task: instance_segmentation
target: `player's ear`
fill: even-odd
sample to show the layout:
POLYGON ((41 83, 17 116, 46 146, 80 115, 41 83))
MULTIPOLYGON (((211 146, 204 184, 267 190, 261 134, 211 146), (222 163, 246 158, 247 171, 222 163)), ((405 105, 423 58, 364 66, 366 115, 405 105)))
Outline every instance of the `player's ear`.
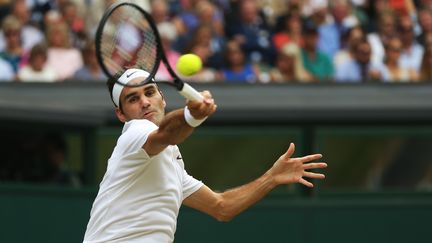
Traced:
POLYGON ((162 99, 164 99, 164 95, 162 91, 158 88, 158 91, 162 97, 162 99))
POLYGON ((165 101, 163 92, 159 89, 158 90, 159 92, 162 97, 163 105, 165 109, 166 106, 166 101, 165 101))
POLYGON ((127 122, 126 121, 126 118, 124 114, 120 108, 118 107, 116 107, 115 110, 116 115, 119 120, 123 123, 127 122))

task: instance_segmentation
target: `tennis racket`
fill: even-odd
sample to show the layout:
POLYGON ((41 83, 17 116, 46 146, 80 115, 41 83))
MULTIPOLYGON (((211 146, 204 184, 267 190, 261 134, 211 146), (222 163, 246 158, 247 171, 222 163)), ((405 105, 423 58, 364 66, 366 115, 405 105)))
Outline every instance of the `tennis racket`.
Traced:
POLYGON ((180 79, 169 64, 164 52, 161 39, 155 23, 150 14, 134 3, 128 2, 120 2, 110 6, 104 14, 98 26, 95 39, 96 53, 98 61, 107 76, 114 79, 119 84, 124 86, 135 87, 147 84, 150 80, 159 81, 154 79, 157 72, 161 61, 164 63, 172 79, 171 81, 160 81, 168 84, 176 88, 182 96, 190 100, 202 100, 203 96, 191 86, 180 79), (119 82, 118 78, 124 71, 131 68, 136 68, 144 70, 148 72, 149 76, 141 82, 132 84, 119 82))

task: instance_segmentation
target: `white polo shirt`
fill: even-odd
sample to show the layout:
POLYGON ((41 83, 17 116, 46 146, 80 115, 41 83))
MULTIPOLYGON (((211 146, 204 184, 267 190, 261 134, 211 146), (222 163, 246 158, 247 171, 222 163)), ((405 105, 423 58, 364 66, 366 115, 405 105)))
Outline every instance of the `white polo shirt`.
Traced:
POLYGON ((105 242, 133 242, 158 243, 173 242, 178 213, 183 200, 201 187, 203 183, 188 175, 184 168, 182 157, 177 146, 169 146, 156 156, 150 157, 142 147, 145 143, 149 134, 159 127, 147 120, 132 120, 125 124, 123 130, 107 166, 107 170, 100 185, 99 191, 92 208, 84 239, 84 243, 105 242))

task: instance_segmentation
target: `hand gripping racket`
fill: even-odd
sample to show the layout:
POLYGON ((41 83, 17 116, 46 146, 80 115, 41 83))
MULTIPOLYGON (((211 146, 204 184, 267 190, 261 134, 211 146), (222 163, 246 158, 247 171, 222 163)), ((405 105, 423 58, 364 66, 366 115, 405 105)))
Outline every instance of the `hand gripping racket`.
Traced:
POLYGON ((190 100, 202 100, 203 96, 191 86, 181 80, 170 66, 165 55, 159 33, 151 15, 135 4, 130 2, 122 2, 111 5, 104 14, 98 26, 95 41, 97 59, 103 70, 109 78, 114 78, 119 85, 134 87, 144 85, 154 78, 157 72, 161 61, 164 63, 172 79, 171 81, 162 81, 175 87, 181 95, 190 100), (131 68, 136 68, 144 70, 150 74, 146 79, 139 83, 130 84, 120 82, 118 78, 124 71, 131 68))

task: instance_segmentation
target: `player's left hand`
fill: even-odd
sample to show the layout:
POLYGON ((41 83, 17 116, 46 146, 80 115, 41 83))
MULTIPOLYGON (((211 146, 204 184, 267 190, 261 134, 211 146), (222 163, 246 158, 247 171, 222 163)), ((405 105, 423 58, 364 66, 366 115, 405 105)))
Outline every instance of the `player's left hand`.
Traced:
POLYGON ((191 115, 196 119, 200 120, 205 118, 209 116, 215 112, 217 108, 217 106, 210 92, 206 90, 206 91, 201 92, 204 98, 202 101, 194 101, 188 100, 187 102, 187 106, 190 111, 191 115))
POLYGON ((318 162, 308 163, 322 158, 322 154, 315 154, 297 158, 290 157, 294 154, 295 149, 295 145, 291 143, 286 153, 281 156, 274 164, 272 168, 269 171, 276 185, 285 184, 296 183, 300 183, 304 185, 309 187, 313 187, 313 184, 304 178, 319 179, 324 179, 325 175, 320 173, 316 173, 307 171, 305 170, 326 168, 327 164, 323 162, 318 162))

